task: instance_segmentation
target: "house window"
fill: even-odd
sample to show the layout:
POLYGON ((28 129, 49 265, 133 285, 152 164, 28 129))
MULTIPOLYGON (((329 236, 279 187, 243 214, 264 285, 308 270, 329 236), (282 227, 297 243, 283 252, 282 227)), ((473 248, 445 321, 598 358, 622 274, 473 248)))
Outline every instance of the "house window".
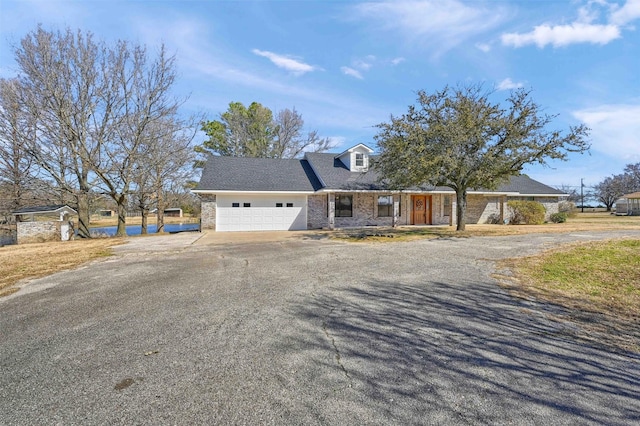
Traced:
POLYGON ((335 217, 352 217, 352 213, 353 195, 335 195, 335 217))
POLYGON ((245 202, 244 204, 243 202, 243 207, 251 207, 251 203, 249 203, 245 202))
POLYGON ((293 207, 294 206, 293 203, 288 203, 287 202, 286 207, 293 207))
POLYGON ((356 153, 355 156, 355 163, 356 167, 364 167, 364 154, 362 153, 356 153))
POLYGON ((378 217, 393 217, 393 196, 389 195, 384 195, 382 196, 378 196, 378 217))
POLYGON ((276 203, 276 207, 280 207, 279 208, 283 207, 283 203, 276 203))
POLYGON ((444 198, 443 203, 443 216, 450 216, 451 210, 451 197, 448 195, 446 195, 442 198, 444 198))
POLYGON ((232 205, 232 207, 236 207, 236 208, 240 206, 241 205, 237 202, 233 202, 232 205))

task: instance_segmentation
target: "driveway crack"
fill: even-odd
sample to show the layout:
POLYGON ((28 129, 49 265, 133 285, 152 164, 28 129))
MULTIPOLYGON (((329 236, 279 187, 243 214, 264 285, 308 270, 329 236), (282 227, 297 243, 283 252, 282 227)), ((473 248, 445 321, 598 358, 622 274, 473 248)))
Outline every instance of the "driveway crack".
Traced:
MULTIPOLYGON (((328 326, 326 318, 322 324, 322 328, 327 338, 331 343, 333 350, 335 354, 335 359, 336 363, 341 370, 349 381, 349 387, 352 387, 352 379, 342 361, 341 354, 336 344, 335 338, 329 333, 328 326)), ((334 306, 329 312, 327 318, 332 315, 336 308, 334 306)))

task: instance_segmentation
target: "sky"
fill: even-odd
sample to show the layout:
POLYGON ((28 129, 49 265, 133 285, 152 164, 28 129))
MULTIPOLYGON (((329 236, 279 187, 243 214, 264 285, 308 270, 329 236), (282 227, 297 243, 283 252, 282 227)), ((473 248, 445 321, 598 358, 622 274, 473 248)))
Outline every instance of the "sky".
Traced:
POLYGON ((470 1, 448 0, 359 2, 355 1, 326 1, 78 0, 0 0, 0 77, 11 78, 18 74, 13 52, 22 38, 40 24, 47 30, 79 29, 92 32, 95 38, 111 44, 120 39, 145 45, 153 54, 162 43, 176 56, 179 78, 174 88, 175 96, 188 97, 181 111, 186 115, 200 112, 210 121, 226 110, 230 102, 258 102, 274 111, 293 107, 303 116, 307 128, 332 139, 338 152, 360 143, 376 148, 374 138, 377 125, 405 112, 415 102, 418 89, 433 92, 449 85, 483 84, 496 101, 505 100, 512 89, 530 89, 532 99, 549 114, 557 115, 549 129, 565 131, 581 122, 591 128, 591 151, 587 154, 572 154, 567 162, 552 162, 549 167, 527 166, 523 171, 533 178, 552 186, 593 186, 609 175, 621 173, 626 165, 640 161, 640 0, 583 0, 470 1))

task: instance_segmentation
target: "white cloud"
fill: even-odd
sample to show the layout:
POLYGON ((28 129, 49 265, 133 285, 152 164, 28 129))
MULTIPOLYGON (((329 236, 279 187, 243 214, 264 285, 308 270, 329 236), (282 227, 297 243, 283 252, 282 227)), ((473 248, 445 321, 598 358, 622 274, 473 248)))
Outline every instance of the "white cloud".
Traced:
POLYGON ((391 64, 395 66, 405 61, 405 58, 403 57, 397 57, 391 60, 391 64))
POLYGON ((341 66, 341 71, 346 75, 354 77, 358 79, 363 79, 361 72, 353 68, 344 66, 342 68, 341 66))
MULTIPOLYGON (((535 26, 532 31, 525 33, 506 33, 501 36, 502 43, 516 48, 532 44, 542 48, 548 45, 559 47, 580 43, 587 43, 604 45, 621 37, 622 27, 640 18, 640 0, 629 0, 622 6, 602 0, 591 0, 578 9, 578 15, 575 21, 569 24, 554 25, 546 24, 535 26), (598 23, 602 15, 606 12, 604 22, 598 23)), ((634 27, 627 27, 628 30, 634 27)))
POLYGON ((576 43, 588 43, 604 45, 621 36, 619 27, 612 25, 603 25, 574 22, 568 25, 562 25, 550 26, 546 24, 534 27, 534 30, 528 33, 506 33, 501 36, 503 44, 512 46, 516 48, 531 44, 535 44, 540 48, 544 48, 548 43, 556 47, 561 47, 576 43))
POLYGON ((585 123, 591 129, 592 149, 607 155, 621 159, 632 161, 640 161, 640 119, 640 104, 614 104, 579 110, 572 113, 574 117, 585 123))
POLYGON ((497 86, 497 90, 501 91, 515 89, 523 87, 523 83, 521 82, 513 82, 510 78, 506 78, 500 82, 497 86))
POLYGON ((610 21, 612 23, 620 25, 624 25, 630 22, 640 18, 640 0, 628 0, 622 7, 617 9, 611 14, 610 21))
POLYGON ((355 16, 372 24, 377 30, 397 31, 412 42, 417 42, 430 45, 436 50, 436 54, 443 53, 475 35, 480 34, 494 28, 506 18, 505 7, 499 6, 483 7, 475 3, 464 3, 457 0, 438 0, 406 1, 393 1, 362 3, 358 4, 353 8, 355 16))
POLYGON ((483 52, 488 53, 491 49, 491 48, 490 44, 484 43, 476 43, 475 47, 482 51, 483 52))
POLYGON ((288 55, 277 54, 269 51, 264 51, 257 49, 253 49, 251 53, 267 58, 277 66, 291 72, 296 75, 301 75, 318 69, 318 68, 300 61, 297 59, 288 55))
POLYGON ((373 64, 371 60, 367 61, 361 59, 357 59, 352 62, 353 67, 364 71, 368 71, 372 66, 373 64))

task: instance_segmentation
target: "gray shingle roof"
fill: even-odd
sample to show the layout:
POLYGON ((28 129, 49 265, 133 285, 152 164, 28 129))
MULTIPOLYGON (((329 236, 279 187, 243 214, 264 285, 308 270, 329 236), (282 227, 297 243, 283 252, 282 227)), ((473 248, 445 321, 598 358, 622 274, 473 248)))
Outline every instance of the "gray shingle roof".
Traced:
POLYGON ((40 206, 26 207, 18 209, 11 213, 15 215, 21 214, 42 213, 51 213, 56 212, 62 209, 67 208, 75 213, 75 211, 66 205, 62 204, 57 205, 52 205, 40 206))
POLYGON ((320 188, 320 184, 308 164, 306 160, 292 159, 276 159, 211 156, 208 159, 203 170, 202 176, 196 190, 245 191, 314 191, 320 188))
MULTIPOLYGON (((321 189, 349 191, 381 191, 390 189, 379 180, 379 175, 373 168, 364 173, 352 172, 332 153, 307 153, 304 159, 271 159, 210 156, 203 171, 202 177, 196 190, 256 191, 316 191, 321 189)), ((525 175, 511 177, 509 182, 499 187, 496 192, 502 193, 506 192, 519 193, 523 195, 563 195, 562 191, 557 190, 534 180, 525 175)), ((411 190, 436 191, 453 191, 447 187, 426 187, 422 188, 411 188, 411 190)))
POLYGON ((512 176, 509 182, 499 187, 497 191, 504 192, 517 192, 523 195, 533 194, 540 195, 542 194, 547 195, 552 195, 556 196, 563 195, 563 191, 561 191, 534 180, 525 175, 520 175, 518 176, 512 176))
POLYGON ((385 188, 378 182, 379 178, 378 173, 371 169, 367 172, 362 173, 358 172, 352 172, 332 153, 307 153, 306 157, 315 172, 317 172, 326 189, 345 190, 379 190, 385 188))

